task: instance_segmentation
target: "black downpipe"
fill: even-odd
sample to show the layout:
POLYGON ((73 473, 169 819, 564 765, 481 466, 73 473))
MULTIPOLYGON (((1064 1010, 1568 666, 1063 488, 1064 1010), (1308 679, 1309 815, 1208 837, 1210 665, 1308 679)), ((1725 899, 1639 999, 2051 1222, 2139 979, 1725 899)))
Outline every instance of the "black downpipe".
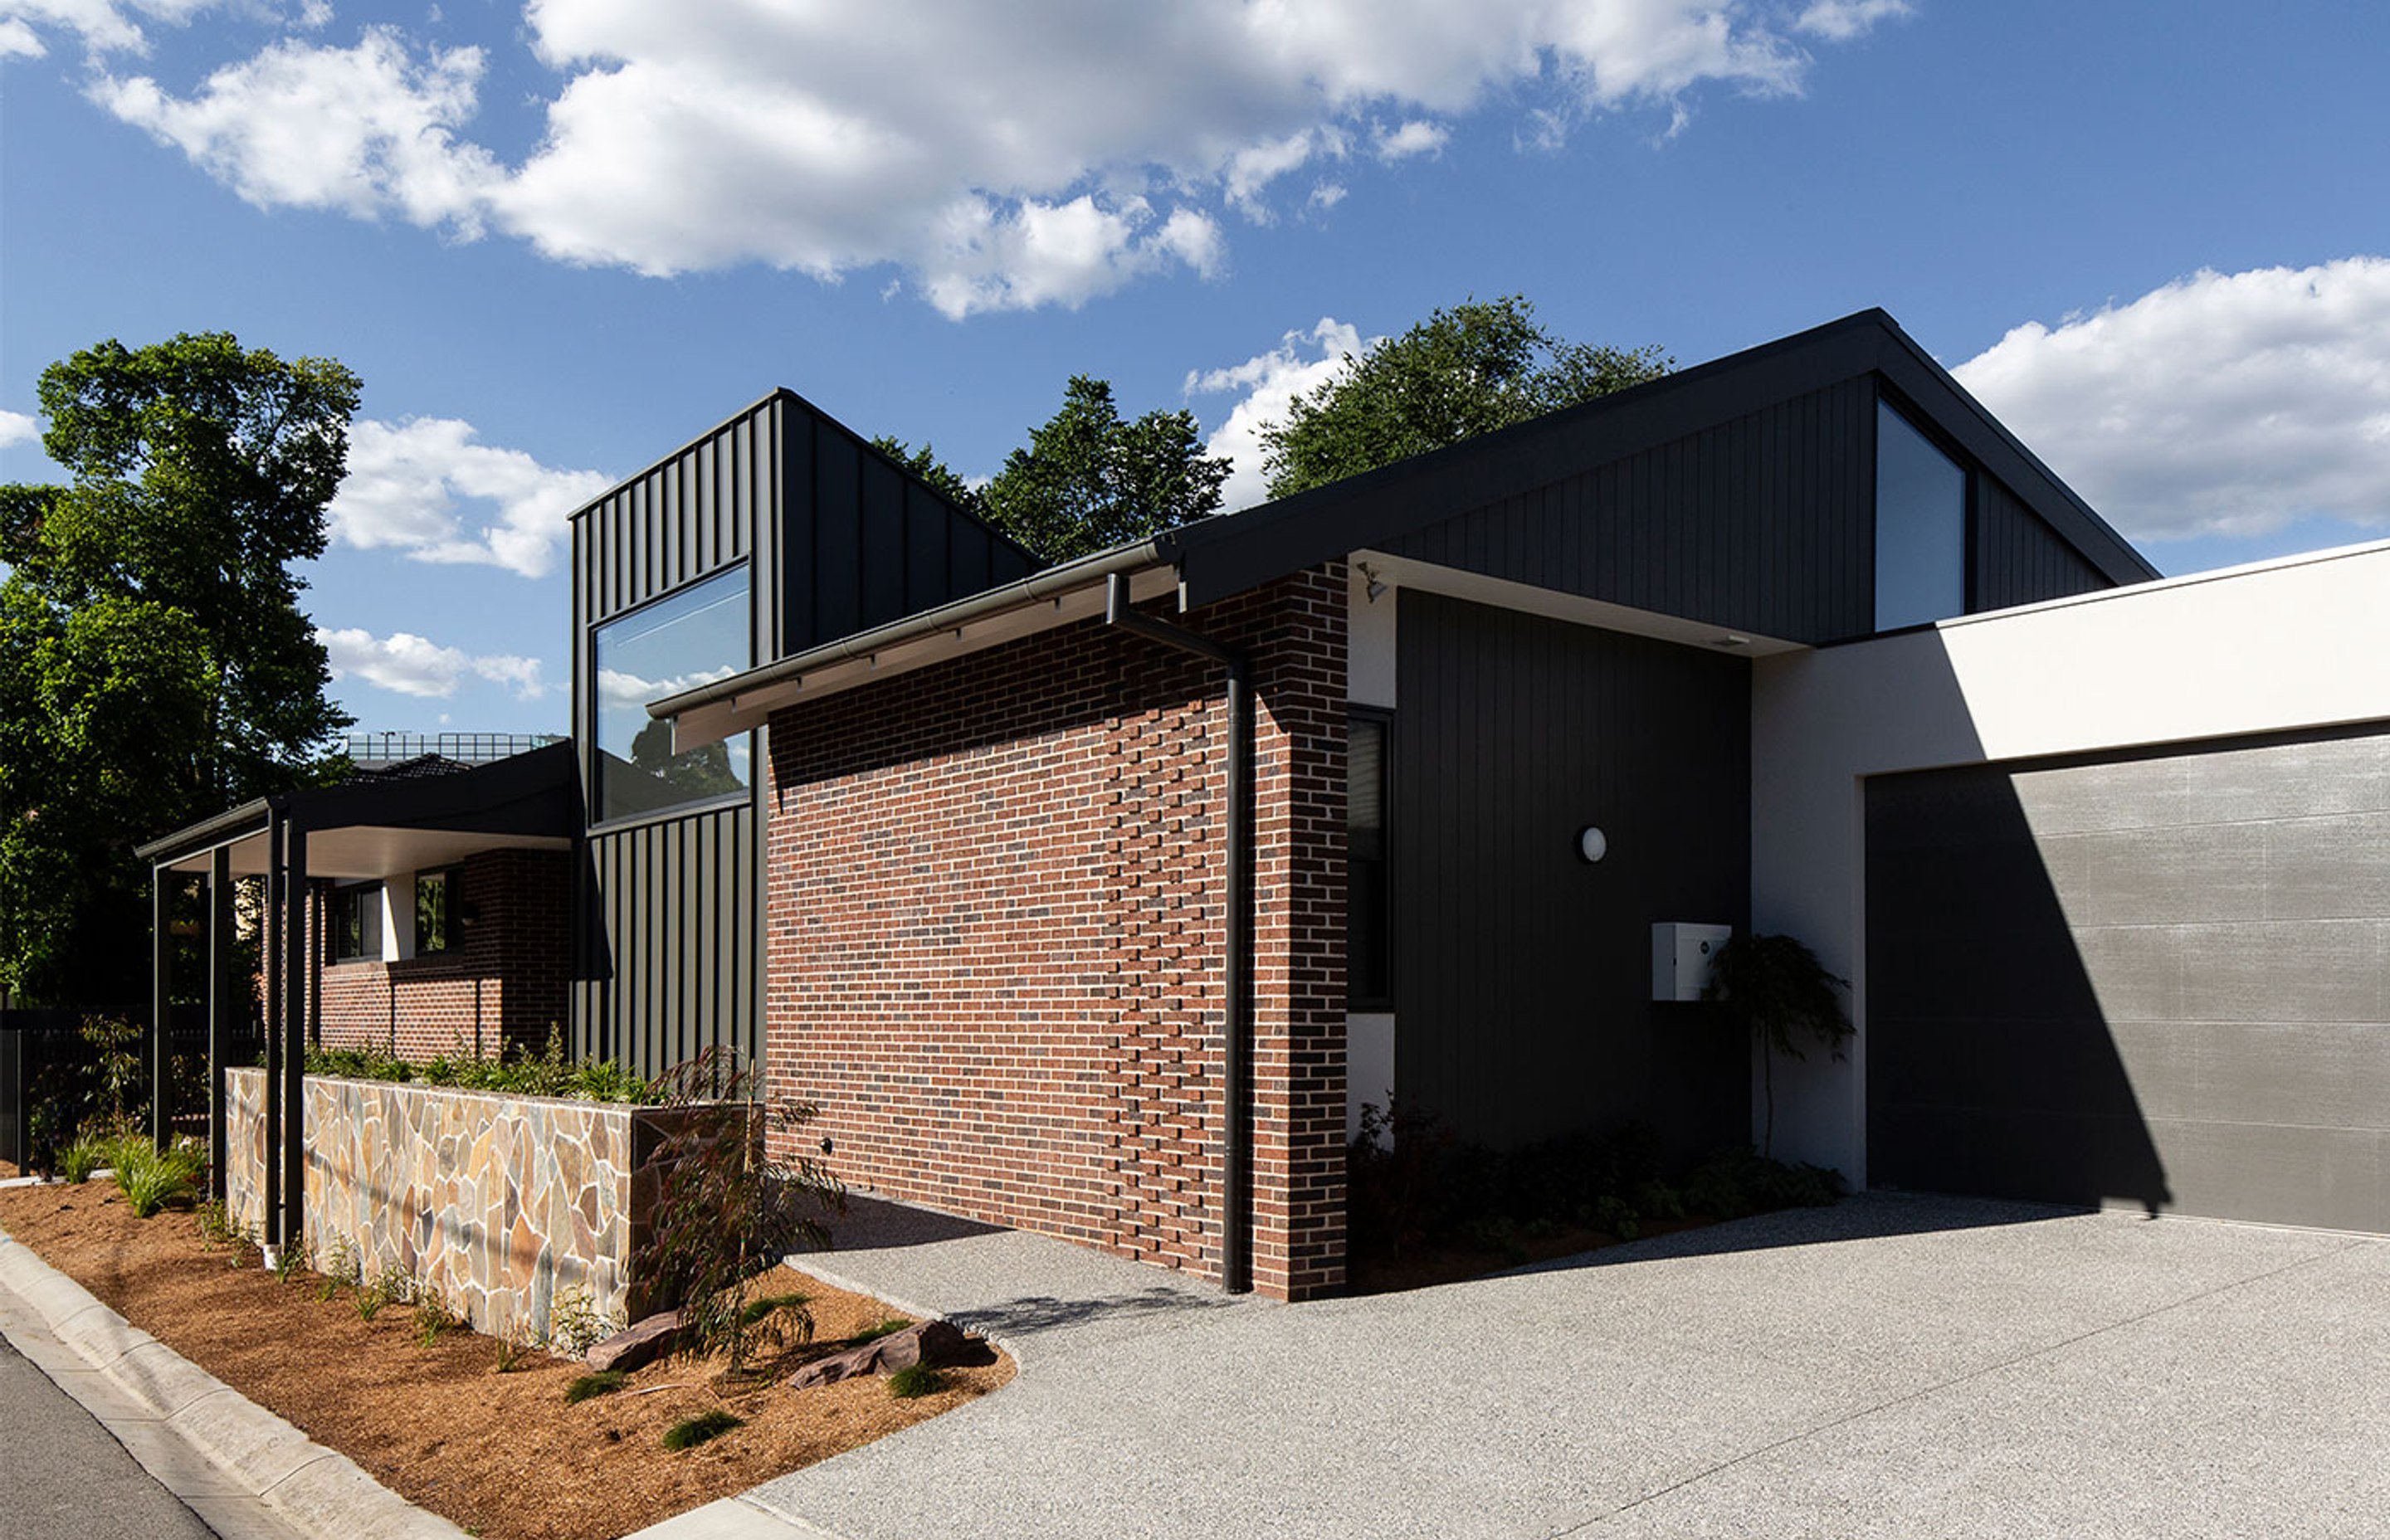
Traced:
POLYGON ((280 1242, 285 1248, 303 1245, 305 1150, 304 1142, 304 1073, 309 981, 315 970, 312 936, 306 921, 308 837, 307 827, 294 820, 288 822, 286 887, 288 909, 285 919, 285 1003, 281 1086, 283 1142, 279 1153, 282 1167, 280 1242))
POLYGON ((285 852, 289 817, 277 809, 269 815, 265 884, 264 933, 265 997, 262 1012, 264 1026, 263 1106, 265 1126, 263 1185, 265 1241, 278 1249, 282 1244, 282 1160, 283 1118, 280 1084, 282 1076, 285 941, 287 928, 288 874, 285 852))
POLYGON ((1229 721, 1227 782, 1227 1025, 1224 1059, 1224 1159, 1226 1184, 1223 1221, 1223 1282, 1228 1292, 1244 1293, 1252 1289, 1251 1243, 1252 1213, 1250 1127, 1253 955, 1252 918, 1253 857, 1251 810, 1253 719, 1250 686, 1244 657, 1194 632, 1135 610, 1126 573, 1115 571, 1107 579, 1107 623, 1160 644, 1214 661, 1226 669, 1225 700, 1229 721))

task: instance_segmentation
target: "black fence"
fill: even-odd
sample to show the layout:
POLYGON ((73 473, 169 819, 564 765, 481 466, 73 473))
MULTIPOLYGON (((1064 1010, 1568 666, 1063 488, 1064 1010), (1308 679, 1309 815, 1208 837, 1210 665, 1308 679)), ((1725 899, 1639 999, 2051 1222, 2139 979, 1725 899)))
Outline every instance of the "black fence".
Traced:
MULTIPOLYGON (((100 1050, 84 1035, 84 1022, 92 1013, 71 1008, 0 1009, 0 1159, 23 1172, 30 1166, 39 1136, 37 1108, 45 1097, 57 1103, 59 1122, 46 1136, 61 1141, 71 1136, 72 1125, 97 1110, 90 1102, 99 1077, 100 1050)), ((205 1076, 208 1049, 207 1011, 202 1005, 172 1007, 168 1016, 169 1055, 186 1064, 189 1072, 177 1078, 174 1129, 205 1137, 208 1123, 205 1076)), ((263 1027, 254 1017, 236 1022, 227 1043, 227 1066, 256 1063, 263 1055, 263 1027)), ((141 1027, 136 1110, 146 1110, 151 1051, 147 1011, 106 1013, 141 1027)))

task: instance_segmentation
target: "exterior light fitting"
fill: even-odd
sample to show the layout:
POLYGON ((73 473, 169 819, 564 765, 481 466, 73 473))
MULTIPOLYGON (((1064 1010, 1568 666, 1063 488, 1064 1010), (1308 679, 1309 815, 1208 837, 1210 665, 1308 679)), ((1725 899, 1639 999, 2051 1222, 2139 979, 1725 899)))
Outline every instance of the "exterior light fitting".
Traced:
POLYGON ((1579 830, 1576 839, 1576 850, 1582 860, 1588 864, 1600 863, 1607 853, 1607 839, 1603 830, 1598 827, 1588 825, 1579 830))

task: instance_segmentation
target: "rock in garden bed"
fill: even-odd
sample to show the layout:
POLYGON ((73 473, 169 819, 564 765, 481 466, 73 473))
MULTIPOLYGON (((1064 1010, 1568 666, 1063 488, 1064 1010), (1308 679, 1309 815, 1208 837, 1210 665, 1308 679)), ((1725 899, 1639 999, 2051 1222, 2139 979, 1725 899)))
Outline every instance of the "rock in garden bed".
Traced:
POLYGON ((986 1359, 986 1346, 944 1320, 930 1320, 799 1367, 785 1382, 790 1390, 803 1390, 871 1374, 886 1375, 917 1365, 946 1367, 986 1359))

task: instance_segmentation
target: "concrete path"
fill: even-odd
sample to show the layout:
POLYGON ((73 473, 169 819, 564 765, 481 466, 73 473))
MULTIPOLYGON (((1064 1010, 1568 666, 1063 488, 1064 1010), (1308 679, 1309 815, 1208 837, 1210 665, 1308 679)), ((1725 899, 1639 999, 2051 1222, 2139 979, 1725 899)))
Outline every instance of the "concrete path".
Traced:
POLYGON ((679 1533, 928 1536, 2379 1536, 2390 1512, 2390 1242, 2367 1238, 1947 1200, 1874 1196, 1688 1233, 1501 1277, 1401 1295, 1283 1307, 1227 1298, 1067 1246, 923 1216, 816 1260, 842 1280, 996 1333, 1022 1358, 1016 1384, 956 1413, 754 1490, 679 1533))

